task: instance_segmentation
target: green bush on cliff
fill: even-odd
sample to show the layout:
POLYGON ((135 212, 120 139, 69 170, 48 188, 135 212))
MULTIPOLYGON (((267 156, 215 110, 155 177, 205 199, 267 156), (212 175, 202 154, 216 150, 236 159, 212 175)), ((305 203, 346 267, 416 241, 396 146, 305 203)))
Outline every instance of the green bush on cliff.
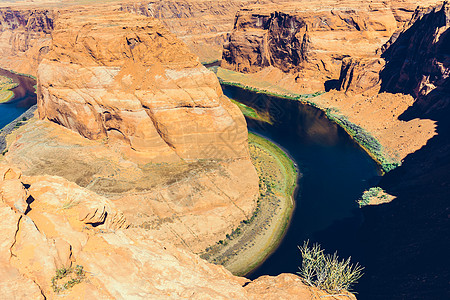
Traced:
POLYGON ((313 286, 326 291, 329 293, 338 293, 345 290, 349 291, 352 285, 358 281, 362 276, 363 267, 357 264, 354 265, 350 263, 350 258, 341 260, 339 258, 336 252, 332 255, 324 253, 319 244, 314 244, 309 248, 309 241, 307 241, 299 248, 302 256, 302 264, 298 273, 299 275, 306 284, 313 286))
POLYGON ((85 272, 82 265, 78 265, 74 268, 64 268, 57 269, 54 277, 52 278, 51 283, 52 288, 55 293, 59 293, 72 287, 77 284, 81 283, 85 278, 85 272))

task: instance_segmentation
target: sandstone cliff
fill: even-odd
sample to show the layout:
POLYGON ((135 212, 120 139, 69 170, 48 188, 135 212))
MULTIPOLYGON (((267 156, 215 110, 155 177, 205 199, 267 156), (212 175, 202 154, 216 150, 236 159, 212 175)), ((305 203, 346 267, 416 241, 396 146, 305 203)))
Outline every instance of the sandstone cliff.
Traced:
POLYGON ((258 191, 258 178, 249 158, 245 120, 238 108, 223 95, 216 77, 199 63, 198 59, 155 19, 105 9, 100 17, 84 8, 73 13, 61 12, 55 22, 50 52, 40 64, 38 74, 38 98, 39 114, 45 121, 32 120, 9 138, 8 161, 21 167, 26 175, 58 175, 111 199, 122 210, 132 226, 146 228, 155 236, 198 253, 223 238, 254 212, 258 191))
POLYGON ((448 2, 442 4, 428 7, 418 8, 405 26, 394 34, 380 49, 380 56, 369 59, 363 59, 358 57, 345 59, 342 66, 339 82, 340 89, 352 93, 359 93, 375 88, 375 92, 384 92, 408 94, 419 100, 416 103, 425 106, 425 102, 435 102, 434 110, 446 105, 448 92, 448 65, 449 25, 448 2))
MULTIPOLYGON (((367 291, 367 299, 437 299, 447 297, 450 272, 442 263, 450 246, 448 219, 450 187, 449 181, 450 131, 449 115, 450 111, 450 83, 449 79, 450 65, 449 37, 450 31, 450 11, 448 1, 430 7, 418 8, 409 22, 382 47, 381 59, 385 66, 378 71, 378 87, 384 94, 393 93, 407 94, 413 100, 410 107, 398 117, 402 121, 408 123, 418 120, 430 119, 436 122, 436 135, 427 141, 422 147, 405 158, 401 167, 384 176, 380 184, 389 193, 394 195, 398 198, 391 203, 377 207, 364 208, 365 224, 361 234, 369 238, 364 248, 376 258, 366 266, 374 271, 370 277, 363 279, 361 287, 367 291), (376 253, 371 251, 376 247, 376 253)), ((372 68, 353 71, 361 77, 369 73, 375 74, 372 68)), ((354 86, 364 88, 363 84, 354 86)))
POLYGON ((367 3, 356 1, 327 1, 289 2, 279 3, 275 2, 267 5, 252 5, 240 10, 236 16, 234 28, 224 46, 222 67, 245 73, 257 73, 259 78, 305 93, 313 92, 325 89, 324 84, 331 84, 332 80, 339 77, 342 60, 349 56, 365 58, 374 57, 377 49, 390 38, 393 33, 409 20, 417 4, 417 1, 405 1, 400 4, 395 1, 374 1, 367 3))
POLYGON ((174 0, 168 1, 158 0, 146 1, 124 1, 121 7, 122 10, 143 15, 160 19, 171 32, 177 35, 190 49, 194 53, 198 56, 202 62, 209 62, 215 60, 220 59, 222 55, 222 47, 227 38, 227 34, 232 30, 234 16, 238 10, 250 4, 258 2, 254 0, 234 0, 225 2, 210 0, 174 0))
POLYGON ((11 69, 17 72, 34 75, 36 75, 37 66, 44 55, 48 52, 51 38, 50 35, 53 29, 53 23, 54 15, 52 11, 47 9, 42 9, 26 8, 22 9, 8 8, 0 8, 0 66, 7 69, 11 69))
POLYGON ((450 69, 450 3, 446 0, 443 4, 435 6, 417 9, 409 23, 397 36, 393 36, 384 47, 382 57, 386 62, 386 67, 380 72, 381 82, 381 91, 410 94, 417 99, 417 107, 423 110, 424 114, 435 112, 445 108, 450 102, 450 81, 449 77, 450 69))
POLYGON ((218 82, 213 73, 202 66, 194 55, 156 20, 129 14, 105 13, 102 17, 78 13, 64 14, 59 17, 52 35, 52 50, 38 68, 38 103, 39 115, 71 129, 90 139, 113 139, 121 141, 142 156, 147 156, 149 161, 172 161, 182 159, 213 159, 248 158, 246 123, 238 108, 223 96, 218 82))
POLYGON ((394 14, 388 5, 380 3, 373 3, 369 6, 365 4, 347 3, 341 3, 336 7, 326 7, 326 3, 318 1, 305 5, 304 3, 257 6, 242 10, 237 14, 234 28, 224 49, 222 66, 241 72, 257 72, 271 66, 286 72, 293 73, 294 83, 303 86, 306 90, 315 91, 323 89, 323 85, 326 80, 338 77, 342 59, 349 55, 372 56, 382 40, 386 41, 398 26, 394 14), (317 6, 322 6, 322 10, 315 10, 317 6))
MULTIPOLYGON (((283 297, 305 299, 326 295, 321 291, 305 286, 297 276, 288 274, 275 277, 265 277, 249 283, 248 279, 234 276, 222 267, 207 263, 192 253, 178 249, 165 241, 155 240, 146 230, 139 228, 129 228, 121 212, 110 201, 60 177, 50 176, 31 177, 22 175, 20 170, 0 164, 0 226, 2 233, 0 240, 0 288, 4 299, 56 299, 62 297, 70 299, 177 299, 185 298, 202 299, 272 299, 280 297, 279 288, 283 289, 283 297), (75 268, 83 266, 82 276, 77 277, 72 273, 55 278, 58 270, 75 268), (80 281, 66 289, 63 285, 72 277, 80 281)), ((356 299, 352 294, 346 294, 345 299, 356 299)))

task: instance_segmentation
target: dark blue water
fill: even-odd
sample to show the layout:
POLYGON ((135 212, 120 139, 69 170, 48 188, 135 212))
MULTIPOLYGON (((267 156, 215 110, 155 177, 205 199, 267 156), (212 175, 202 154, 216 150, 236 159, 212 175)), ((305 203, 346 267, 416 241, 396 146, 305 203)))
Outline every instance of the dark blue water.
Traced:
POLYGON ((36 103, 36 97, 34 86, 37 82, 32 78, 12 73, 6 70, 0 69, 0 75, 8 77, 14 79, 12 80, 20 85, 12 90, 15 94, 13 99, 12 99, 6 103, 0 103, 0 129, 11 122, 18 117, 36 103))
POLYGON ((348 135, 344 130, 326 118, 322 111, 295 101, 269 96, 248 91, 235 87, 223 86, 225 95, 260 111, 269 113, 276 120, 273 125, 249 119, 247 121, 249 130, 262 135, 276 142, 286 150, 298 166, 301 176, 295 197, 296 205, 289 228, 279 247, 264 263, 247 275, 251 280, 263 275, 277 275, 281 273, 296 273, 302 261, 297 246, 308 240, 320 243, 328 254, 337 251, 340 257, 351 257, 363 264, 366 258, 362 248, 362 241, 358 240, 357 233, 364 219, 356 202, 364 190, 378 183, 380 176, 379 169, 376 164, 348 135))

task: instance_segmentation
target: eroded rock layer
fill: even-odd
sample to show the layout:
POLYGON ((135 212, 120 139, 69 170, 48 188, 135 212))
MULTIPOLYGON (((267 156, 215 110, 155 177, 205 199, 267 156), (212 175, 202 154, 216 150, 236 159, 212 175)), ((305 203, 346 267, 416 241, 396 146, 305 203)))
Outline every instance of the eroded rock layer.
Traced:
POLYGON ((224 1, 204 0, 151 0, 153 1, 146 0, 142 1, 125 1, 121 6, 121 10, 139 14, 160 19, 172 33, 176 34, 190 49, 194 53, 199 56, 202 62, 210 62, 221 58, 223 45, 226 41, 228 33, 232 30, 234 16, 238 10, 250 4, 253 4, 259 1, 253 0, 235 0, 223 2, 224 1))
MULTIPOLYGON (((272 299, 278 298, 280 287, 285 291, 283 295, 300 299, 310 299, 313 295, 324 296, 324 292, 304 285, 297 275, 286 275, 258 280, 247 287, 242 286, 250 280, 234 276, 223 267, 208 263, 189 251, 178 249, 166 241, 157 240, 143 228, 129 228, 126 219, 111 201, 58 176, 23 176, 20 170, 3 164, 0 167, 0 228, 2 232, 0 239, 0 288, 5 299, 57 299, 62 297, 72 299, 180 299, 184 298, 203 299, 272 299), (74 284, 64 285, 72 279, 77 279, 74 284)), ((340 299, 356 299, 352 294, 345 293, 340 299)))
POLYGON ((2 8, 0 11, 0 66, 4 68, 11 69, 17 72, 34 75, 36 74, 38 64, 48 51, 51 39, 51 33, 53 29, 53 24, 54 14, 52 10, 44 9, 24 8, 26 9, 2 8))
POLYGON ((358 1, 342 1, 338 3, 331 1, 298 2, 272 3, 268 5, 251 5, 239 11, 234 22, 234 28, 229 37, 228 41, 224 46, 222 67, 241 72, 252 73, 260 72, 260 77, 274 83, 280 76, 287 78, 283 80, 278 79, 279 83, 283 83, 284 87, 297 86, 293 89, 311 92, 323 89, 325 82, 339 77, 342 60, 349 56, 370 58, 374 56, 378 48, 389 39, 392 34, 409 19, 418 3, 414 1, 407 1, 401 5, 393 1, 373 1, 369 3, 365 3, 358 1), (267 69, 274 68, 288 74, 282 75, 276 75, 272 72, 261 72, 267 69))
POLYGON ((125 13, 105 13, 101 16, 80 12, 60 15, 52 35, 52 47, 46 58, 41 62, 38 72, 38 104, 39 116, 67 127, 90 139, 107 139, 120 141, 151 161, 172 161, 180 159, 215 159, 248 158, 246 123, 238 108, 223 96, 220 86, 213 73, 202 66, 194 55, 156 20, 125 13))
POLYGON ((382 57, 386 62, 386 67, 380 72, 381 84, 381 90, 396 93, 402 93, 409 94, 418 99, 417 105, 425 113, 431 113, 445 108, 450 102, 450 3, 446 1, 442 4, 435 6, 417 9, 410 21, 400 33, 392 37, 384 47, 382 57))

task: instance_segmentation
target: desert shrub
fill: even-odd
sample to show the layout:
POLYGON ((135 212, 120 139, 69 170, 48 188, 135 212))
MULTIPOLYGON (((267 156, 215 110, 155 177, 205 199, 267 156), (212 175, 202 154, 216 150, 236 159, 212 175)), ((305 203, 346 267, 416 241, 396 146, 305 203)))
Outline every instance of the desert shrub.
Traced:
POLYGON ((326 291, 329 293, 338 293, 344 290, 350 290, 351 286, 356 283, 359 278, 363 275, 361 266, 356 263, 355 265, 351 264, 350 259, 351 258, 340 260, 336 252, 332 255, 324 253, 319 244, 314 244, 309 248, 309 241, 307 241, 299 248, 302 256, 302 264, 298 273, 299 275, 306 284, 313 286, 326 291))
POLYGON ((52 287, 53 291, 57 293, 66 290, 83 281, 85 277, 85 272, 82 265, 78 265, 74 268, 61 268, 56 270, 56 275, 51 279, 52 287))

